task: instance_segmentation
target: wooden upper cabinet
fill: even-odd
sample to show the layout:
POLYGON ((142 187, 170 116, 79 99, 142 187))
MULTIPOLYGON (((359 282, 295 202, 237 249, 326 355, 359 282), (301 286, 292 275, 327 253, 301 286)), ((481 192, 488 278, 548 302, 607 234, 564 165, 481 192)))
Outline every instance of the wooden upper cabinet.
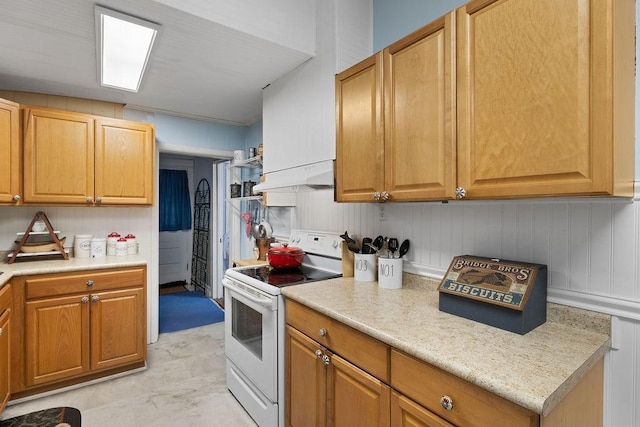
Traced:
POLYGON ((19 104, 2 99, 0 99, 0 204, 14 204, 19 202, 22 196, 20 187, 21 165, 19 104))
POLYGON ((95 169, 95 195, 98 203, 106 204, 141 205, 149 205, 153 203, 153 172, 155 152, 154 147, 155 136, 153 126, 146 124, 106 118, 96 118, 95 169))
POLYGON ((406 201, 453 198, 456 179, 455 160, 455 80, 452 74, 455 50, 455 13, 450 13, 384 49, 384 77, 385 179, 384 190, 389 193, 389 201, 406 201))
POLYGON ((93 116, 85 114, 33 107, 27 107, 24 111, 24 203, 91 205, 148 205, 153 204, 154 130, 152 125, 93 116))
POLYGON ((458 185, 465 188, 469 198, 514 197, 565 195, 603 195, 632 196, 634 173, 634 2, 630 0, 501 0, 495 1, 477 0, 458 9, 458 69, 458 185))
POLYGON ((337 126, 336 173, 336 200, 345 202, 442 200, 463 197, 474 199, 586 195, 632 197, 634 183, 635 3, 631 0, 474 0, 385 48, 382 52, 336 76, 337 126))
POLYGON ((450 13, 402 39, 373 56, 338 75, 336 79, 336 100, 337 104, 336 201, 364 202, 383 201, 412 201, 433 198, 452 198, 455 187, 455 90, 452 72, 454 49, 454 13, 450 13))
POLYGON ((336 200, 340 202, 373 201, 373 193, 384 191, 384 136, 382 78, 382 54, 379 53, 336 75, 336 200))
POLYGON ((92 116, 83 114, 49 109, 26 107, 24 111, 24 203, 50 203, 87 204, 88 198, 93 197, 94 165, 94 120, 92 116))

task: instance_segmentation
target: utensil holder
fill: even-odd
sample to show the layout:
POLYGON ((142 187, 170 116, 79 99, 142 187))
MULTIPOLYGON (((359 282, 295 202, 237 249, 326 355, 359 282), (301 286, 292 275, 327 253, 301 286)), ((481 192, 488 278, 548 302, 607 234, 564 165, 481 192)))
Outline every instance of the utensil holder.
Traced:
POLYGON ((256 239, 256 245, 258 248, 258 256, 257 260, 266 261, 270 245, 273 241, 273 238, 260 238, 256 239))
POLYGON ((377 266, 376 263, 376 254, 365 254, 355 253, 354 256, 354 278, 356 281, 371 282, 376 281, 377 266))
POLYGON ((403 258, 382 258, 378 258, 378 284, 380 288, 391 289, 398 289, 402 288, 403 262, 403 258))

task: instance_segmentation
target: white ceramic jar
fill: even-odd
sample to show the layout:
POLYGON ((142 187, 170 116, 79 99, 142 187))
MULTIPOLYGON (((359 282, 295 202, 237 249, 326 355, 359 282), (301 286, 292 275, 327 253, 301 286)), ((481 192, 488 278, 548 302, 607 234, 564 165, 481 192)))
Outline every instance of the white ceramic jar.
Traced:
POLYGON ((117 232, 113 232, 108 235, 107 239, 106 254, 108 256, 115 256, 116 254, 116 244, 118 240, 121 236, 117 232))
POLYGON ((94 236, 90 234, 80 234, 74 236, 74 257, 79 258, 89 258, 91 255, 91 240, 94 236))
POLYGON ((91 243, 90 250, 91 258, 103 258, 106 254, 106 238, 92 238, 91 243))
POLYGON ((125 238, 127 242, 127 254, 129 255, 133 255, 137 253, 137 244, 135 235, 131 234, 126 234, 125 238))
POLYGON ((127 254, 127 240, 122 237, 117 240, 116 245, 116 251, 115 255, 118 256, 126 256, 127 254))

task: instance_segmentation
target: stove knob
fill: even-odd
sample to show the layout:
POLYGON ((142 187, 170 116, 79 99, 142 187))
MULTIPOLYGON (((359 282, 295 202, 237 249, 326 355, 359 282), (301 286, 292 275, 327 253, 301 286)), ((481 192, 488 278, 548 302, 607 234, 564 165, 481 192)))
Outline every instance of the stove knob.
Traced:
POLYGON ((336 240, 334 240, 332 244, 332 246, 334 249, 338 247, 339 246, 339 242, 336 240))

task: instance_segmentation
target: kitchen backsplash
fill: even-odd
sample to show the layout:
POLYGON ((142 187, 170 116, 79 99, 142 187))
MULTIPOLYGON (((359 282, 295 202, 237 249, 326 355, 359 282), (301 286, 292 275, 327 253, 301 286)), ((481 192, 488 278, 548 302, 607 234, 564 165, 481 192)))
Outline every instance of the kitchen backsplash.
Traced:
POLYGON ((61 232, 60 237, 66 236, 65 247, 71 249, 73 245, 74 234, 92 234, 97 237, 106 237, 111 231, 116 231, 123 235, 134 234, 142 255, 150 260, 151 248, 151 208, 143 207, 130 208, 102 207, 98 208, 76 207, 21 207, 8 206, 0 208, 0 251, 9 251, 13 249, 16 233, 25 231, 36 212, 41 211, 45 212, 53 227, 61 232))

